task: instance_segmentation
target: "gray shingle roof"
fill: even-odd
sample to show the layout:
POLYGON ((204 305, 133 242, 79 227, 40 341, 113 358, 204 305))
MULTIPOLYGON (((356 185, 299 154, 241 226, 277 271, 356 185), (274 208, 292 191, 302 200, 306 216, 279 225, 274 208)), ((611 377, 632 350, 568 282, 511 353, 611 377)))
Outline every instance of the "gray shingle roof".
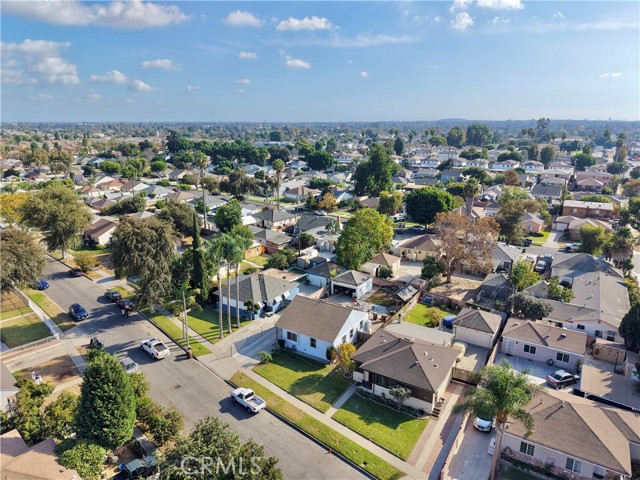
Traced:
POLYGON ((454 326, 466 328, 492 334, 496 333, 500 326, 502 319, 499 315, 477 309, 463 308, 454 321, 454 326))
POLYGON ((263 220, 274 222, 282 221, 290 219, 295 218, 295 214, 288 212, 284 210, 275 210, 267 209, 260 212, 253 214, 254 218, 258 219, 263 220))
POLYGON ((319 264, 312 268, 307 271, 307 273, 319 276, 330 277, 332 272, 335 271, 338 275, 346 271, 345 268, 330 261, 328 261, 319 264))
MULTIPOLYGON (((273 277, 263 275, 258 273, 250 276, 244 279, 239 282, 239 295, 241 304, 249 299, 256 303, 271 301, 275 299, 281 295, 286 293, 299 285, 295 282, 291 282, 273 277)), ((236 288, 231 288, 231 298, 236 299, 236 288)))
POLYGON ((508 321, 502 336, 526 342, 535 345, 539 345, 567 352, 583 355, 586 349, 587 335, 582 332, 561 328, 542 322, 535 322, 513 318, 508 321))
POLYGON ((360 272, 352 270, 349 270, 331 279, 333 282, 345 284, 354 286, 358 286, 363 284, 372 277, 360 272))

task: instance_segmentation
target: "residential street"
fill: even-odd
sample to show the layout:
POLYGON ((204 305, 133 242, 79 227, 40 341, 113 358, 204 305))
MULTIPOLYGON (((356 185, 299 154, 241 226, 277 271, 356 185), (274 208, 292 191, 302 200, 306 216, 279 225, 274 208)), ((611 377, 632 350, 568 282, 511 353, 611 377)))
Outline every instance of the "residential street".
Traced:
POLYGON ((87 335, 85 339, 87 344, 90 337, 96 335, 105 342, 108 352, 126 351, 129 356, 140 364, 151 385, 151 397, 165 405, 173 404, 184 414, 187 429, 207 414, 212 414, 229 423, 233 429, 246 439, 251 437, 265 447, 266 452, 279 458, 285 478, 298 479, 340 479, 363 478, 360 474, 335 457, 328 455, 325 450, 277 419, 268 412, 252 415, 233 405, 230 399, 230 387, 195 360, 186 360, 183 351, 146 320, 138 314, 125 318, 120 315, 118 308, 102 298, 105 288, 84 277, 72 278, 67 275, 68 268, 47 256, 46 272, 49 277, 50 288, 45 292, 66 311, 71 303, 80 303, 89 313, 89 318, 79 323, 87 335), (156 337, 166 342, 172 352, 171 357, 157 362, 152 360, 139 349, 139 341, 149 337, 156 337))

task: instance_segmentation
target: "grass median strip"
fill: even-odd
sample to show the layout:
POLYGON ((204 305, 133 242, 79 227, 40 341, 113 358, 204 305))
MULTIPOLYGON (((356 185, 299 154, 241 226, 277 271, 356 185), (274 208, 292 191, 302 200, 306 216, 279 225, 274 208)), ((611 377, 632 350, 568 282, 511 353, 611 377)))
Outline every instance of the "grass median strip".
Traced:
POLYGON ((62 331, 68 330, 74 327, 76 323, 72 321, 68 314, 62 310, 59 306, 43 293, 30 289, 25 289, 25 292, 29 298, 39 306, 45 313, 48 316, 55 322, 62 331))
POLYGON ((325 365, 285 351, 276 351, 271 362, 254 367, 254 371, 265 378, 323 413, 327 411, 331 406, 349 386, 350 384, 341 377, 341 373, 331 365, 325 365))
POLYGON ((253 389, 257 395, 266 400, 269 408, 318 440, 342 455, 377 478, 384 480, 393 480, 402 478, 405 474, 387 462, 331 428, 299 409, 243 373, 239 371, 231 378, 231 382, 239 386, 253 389))
POLYGON ((333 419, 342 424, 397 456, 405 460, 408 458, 428 422, 427 420, 414 418, 396 410, 354 394, 333 416, 333 419))
MULTIPOLYGON (((144 310, 143 313, 150 318, 175 342, 184 347, 186 347, 186 340, 182 335, 182 329, 171 320, 171 319, 160 313, 151 314, 148 310, 144 310)), ((199 356, 205 355, 211 353, 211 351, 191 337, 189 337, 189 343, 194 355, 199 356)))

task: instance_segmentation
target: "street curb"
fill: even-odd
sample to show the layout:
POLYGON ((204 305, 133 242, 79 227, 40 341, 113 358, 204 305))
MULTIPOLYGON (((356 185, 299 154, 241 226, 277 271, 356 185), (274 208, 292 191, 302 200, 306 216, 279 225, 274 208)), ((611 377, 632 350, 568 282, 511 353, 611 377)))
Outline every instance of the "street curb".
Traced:
MULTIPOLYGON (((66 267, 70 269, 72 269, 73 268, 63 261, 65 259, 58 259, 49 253, 46 254, 55 261, 56 261, 62 264, 66 267)), ((85 273, 83 272, 82 276, 83 276, 88 279, 95 283, 97 283, 92 279, 85 273)))
MULTIPOLYGON (((340 453, 332 449, 321 441, 310 434, 270 408, 267 403, 265 409, 274 416, 315 443, 331 453, 333 455, 369 479, 376 480, 377 478, 349 459, 340 453)), ((239 387, 229 380, 223 379, 227 384, 234 388, 234 389, 239 387)))

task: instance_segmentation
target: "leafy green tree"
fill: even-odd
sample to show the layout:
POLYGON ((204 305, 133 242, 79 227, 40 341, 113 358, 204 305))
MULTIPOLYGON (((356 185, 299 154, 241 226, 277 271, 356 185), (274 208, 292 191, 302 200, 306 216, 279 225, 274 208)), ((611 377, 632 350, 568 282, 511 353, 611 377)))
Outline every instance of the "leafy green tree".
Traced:
POLYGON ((502 440, 509 421, 517 421, 523 424, 528 431, 532 432, 534 428, 534 418, 526 408, 529 403, 540 393, 541 388, 530 381, 527 372, 519 372, 513 369, 505 359, 501 364, 482 368, 478 385, 469 389, 462 400, 454 406, 454 413, 468 412, 477 417, 494 419, 497 431, 495 447, 489 479, 494 479, 498 459, 502 450, 502 440))
POLYGON ((110 450, 116 449, 132 436, 136 415, 136 403, 135 394, 128 375, 124 370, 115 356, 103 353, 96 356, 88 363, 84 372, 80 399, 76 419, 76 431, 79 438, 88 440, 110 450))
POLYGON ((421 278, 429 280, 445 272, 446 265, 443 259, 434 256, 428 255, 423 260, 423 265, 421 271, 421 278))
POLYGON ((327 142, 326 148, 325 148, 327 152, 331 153, 335 152, 338 148, 338 143, 335 137, 331 137, 327 142))
POLYGON ((636 197, 640 196, 640 179, 628 179, 624 184, 622 188, 625 196, 630 197, 636 197))
POLYGON ((334 195, 330 192, 326 192, 318 203, 317 207, 322 210, 329 212, 333 212, 333 211, 337 210, 338 206, 337 201, 334 195))
POLYGON ((155 305, 162 305, 166 297, 170 294, 171 274, 171 268, 176 251, 177 233, 169 223, 156 218, 139 219, 124 217, 113 233, 110 244, 115 271, 118 278, 126 276, 138 276, 137 300, 138 306, 147 306, 153 310, 155 305))
POLYGON ((428 139, 428 143, 433 147, 447 146, 447 139, 440 135, 436 135, 438 136, 432 136, 432 137, 428 139))
POLYGON ((433 223, 438 213, 450 211, 454 209, 455 205, 454 199, 452 195, 435 187, 426 187, 419 189, 413 190, 406 196, 406 210, 409 217, 416 222, 425 225, 433 223))
POLYGON ((312 246, 316 243, 315 237, 312 235, 308 233, 301 233, 299 239, 300 245, 300 249, 304 249, 308 248, 312 246))
POLYGON ((548 293, 547 295, 549 299, 559 301, 566 302, 570 302, 574 295, 572 290, 560 284, 558 277, 557 276, 550 279, 548 283, 548 293))
POLYGON ((533 285, 540 280, 540 275, 534 271, 532 263, 527 261, 517 261, 513 267, 511 273, 511 281, 518 291, 520 291, 533 285))
POLYGON ((227 179, 220 182, 220 186, 221 190, 229 193, 235 197, 240 198, 244 197, 246 194, 254 192, 256 190, 257 184, 254 178, 247 176, 245 169, 240 168, 230 173, 229 174, 227 179))
POLYGON ((184 169, 188 165, 192 164, 194 161, 194 157, 192 151, 182 150, 171 155, 170 161, 173 166, 178 169, 184 169))
POLYGON ((288 268, 291 264, 287 255, 281 252, 275 252, 269 259, 266 264, 266 268, 274 268, 282 270, 288 268))
POLYGON ((3 293, 13 288, 35 283, 37 279, 41 276, 45 265, 45 251, 36 241, 33 235, 25 231, 11 227, 0 231, 0 257, 2 260, 2 268, 0 268, 0 289, 3 293))
POLYGON ((620 175, 622 174, 629 168, 626 162, 613 162, 608 164, 606 169, 607 173, 609 173, 613 175, 620 175))
POLYGON ((637 352, 640 348, 640 304, 635 303, 623 318, 619 328, 619 334, 624 338, 625 345, 628 350, 637 352))
POLYGON ((579 230, 580 242, 580 248, 581 252, 596 256, 601 253, 608 239, 608 235, 604 228, 600 226, 595 226, 586 224, 579 230))
POLYGON ((223 233, 230 232, 234 226, 242 224, 242 207, 239 201, 235 199, 233 199, 226 204, 219 207, 216 211, 214 218, 214 222, 217 228, 223 233))
POLYGON ((535 161, 537 160, 540 153, 540 150, 538 146, 534 144, 530 146, 527 150, 527 159, 531 161, 535 161))
POLYGON ((198 422, 188 436, 180 438, 162 457, 160 463, 163 479, 170 480, 219 480, 237 478, 242 464, 243 472, 253 472, 247 477, 259 480, 282 480, 283 476, 277 465, 278 460, 274 457, 267 457, 263 447, 257 444, 252 440, 246 441, 230 429, 229 425, 212 416, 207 416, 198 422), (217 464, 212 465, 210 469, 201 469, 199 463, 185 462, 185 459, 199 459, 206 458, 220 459, 221 467, 217 469, 217 464))
POLYGON ((517 200, 505 200, 500 209, 495 218, 500 226, 500 234, 504 236, 507 243, 518 243, 524 235, 524 231, 522 227, 522 217, 527 213, 537 213, 540 208, 540 204, 533 200, 517 200))
POLYGON ((379 204, 377 209, 379 213, 391 216, 395 214, 401 210, 403 205, 403 197, 401 191, 393 190, 395 191, 388 192, 384 191, 380 193, 379 204))
POLYGON ((640 179, 640 166, 635 166, 637 167, 632 168, 629 174, 632 179, 640 179))
POLYGON ((461 148, 465 143, 466 139, 466 135, 464 130, 461 127, 457 126, 451 129, 447 135, 446 140, 448 145, 453 146, 457 148, 461 148))
POLYGON ((357 269, 364 263, 370 260, 376 254, 388 248, 393 237, 393 223, 389 218, 372 209, 364 208, 356 212, 346 223, 336 245, 337 258, 340 263, 351 269, 357 269))
POLYGON ((193 236, 194 232, 193 227, 194 221, 197 217, 194 209, 186 203, 174 201, 169 201, 166 205, 158 214, 158 218, 172 224, 175 229, 183 235, 188 236, 193 236))
POLYGON ((305 157, 307 164, 311 169, 319 171, 323 171, 328 169, 335 164, 335 160, 332 155, 328 152, 323 150, 317 150, 310 154, 305 157))
POLYGON ((540 162, 544 164, 545 166, 549 165, 555 156, 555 149, 552 145, 548 145, 544 147, 543 147, 540 152, 540 162))
POLYGON ((401 136, 397 136, 394 142, 393 147, 395 154, 399 156, 403 154, 405 147, 404 141, 401 136))
POLYGON ((51 185, 29 197, 22 206, 21 213, 27 226, 39 229, 43 232, 43 239, 50 250, 61 249, 63 257, 67 248, 73 247, 79 243, 81 233, 90 225, 91 215, 88 209, 74 191, 63 186, 51 185))
POLYGON ((553 305, 548 301, 530 296, 523 292, 519 292, 509 296, 509 304, 514 316, 534 320, 540 320, 543 318, 548 316, 553 310, 553 305))
POLYGON ((108 450, 94 443, 85 441, 68 440, 59 445, 57 451, 60 456, 60 464, 65 467, 71 469, 76 470, 83 480, 100 480, 104 467, 104 460, 108 450))
POLYGON ((122 167, 120 163, 115 161, 111 161, 109 160, 103 162, 99 164, 99 167, 101 171, 107 174, 117 174, 121 172, 122 171, 122 167))
POLYGON ((401 409, 404 403, 411 395, 413 391, 409 387, 401 385, 395 385, 389 389, 389 394, 395 399, 398 404, 398 409, 401 409))
POLYGON ((381 144, 375 144, 370 148, 369 155, 369 159, 359 164, 356 168, 354 179, 354 188, 356 195, 364 195, 377 196, 383 191, 390 191, 393 187, 392 177, 394 169, 394 164, 390 159, 386 150, 381 144))
POLYGON ((73 156, 68 152, 63 151, 59 150, 54 150, 49 156, 49 166, 53 174, 54 173, 62 173, 68 170, 71 166, 73 162, 73 156))
POLYGON ((488 185, 492 184, 492 179, 486 170, 478 167, 470 167, 462 170, 463 175, 471 177, 477 179, 481 184, 488 185))
POLYGON ((313 189, 317 189, 323 191, 323 193, 329 190, 333 184, 333 182, 327 178, 313 177, 309 183, 309 187, 313 189))
POLYGON ((44 410, 42 423, 44 432, 46 437, 52 437, 58 440, 62 440, 68 436, 73 432, 74 421, 78 406, 79 399, 77 395, 67 391, 63 391, 57 399, 46 406, 44 410))
POLYGON ((584 171, 588 167, 595 165, 597 162, 595 158, 589 153, 579 153, 573 157, 574 164, 576 168, 576 170, 580 171, 584 171))
POLYGON ((469 145, 480 147, 484 146, 492 137, 492 135, 488 125, 484 124, 476 123, 472 123, 467 126, 466 135, 466 143, 469 145))
POLYGON ((31 378, 18 380, 17 384, 19 391, 16 395, 16 402, 13 408, 12 422, 19 432, 26 443, 30 445, 40 442, 45 438, 47 433, 43 427, 41 408, 45 400, 53 391, 53 385, 46 383, 36 384, 31 378))
MULTIPOLYGON (((240 265, 244 258, 246 250, 250 248, 253 243, 253 233, 249 227, 242 225, 235 225, 231 232, 237 247, 234 251, 233 264, 234 262, 236 275, 235 276, 236 297, 238 306, 239 304, 240 295, 239 290, 240 265)), ((236 327, 240 329, 240 308, 236 308, 236 327)))
POLYGON ((117 202, 103 211, 107 215, 123 215, 141 212, 145 210, 146 206, 146 200, 144 196, 139 195, 135 195, 132 197, 126 198, 117 202))

